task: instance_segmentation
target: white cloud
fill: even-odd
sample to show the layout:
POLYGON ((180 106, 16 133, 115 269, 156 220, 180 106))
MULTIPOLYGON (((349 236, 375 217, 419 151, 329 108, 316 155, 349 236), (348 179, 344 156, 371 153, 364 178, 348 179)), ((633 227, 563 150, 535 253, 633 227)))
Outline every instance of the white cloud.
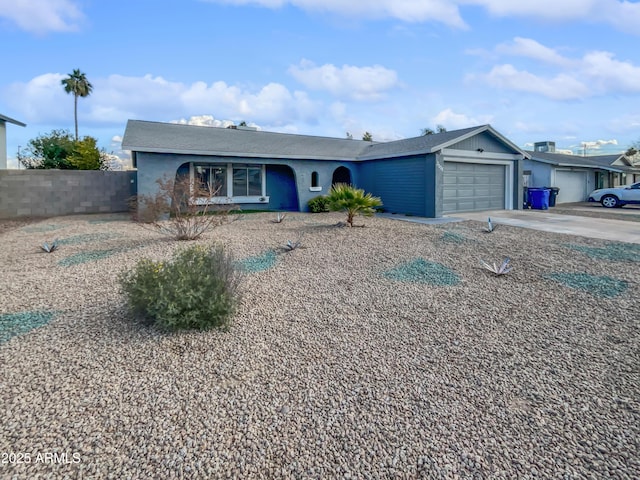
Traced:
POLYGON ((517 37, 512 41, 514 42, 501 44, 496 47, 496 53, 530 58, 543 62, 558 65, 567 65, 572 63, 572 61, 564 57, 551 48, 547 47, 532 39, 517 37))
POLYGON ((570 100, 579 99, 589 95, 589 88, 578 80, 567 74, 562 73, 552 78, 544 78, 528 72, 518 70, 512 65, 506 64, 494 67, 488 74, 484 75, 484 80, 490 85, 497 88, 511 90, 534 93, 556 100, 570 100))
POLYGON ((606 140, 586 141, 582 141, 580 144, 581 148, 589 150, 598 150, 607 145, 618 145, 618 141, 615 139, 610 140, 606 140))
POLYGON ((609 52, 597 51, 588 53, 583 57, 580 68, 581 72, 597 84, 601 92, 607 92, 640 93, 640 67, 635 66, 628 62, 624 62, 613 59, 614 55, 609 52))
POLYGON ((73 115, 73 104, 70 100, 67 105, 68 109, 64 107, 65 98, 66 94, 61 85, 61 81, 65 76, 58 73, 47 73, 36 77, 25 83, 16 83, 9 85, 4 96, 6 103, 12 106, 14 110, 21 113, 22 117, 26 123, 35 123, 58 122, 65 120, 68 114, 73 115))
POLYGON ((19 28, 35 34, 42 35, 51 32, 66 32, 78 30, 80 23, 84 20, 84 16, 78 7, 76 2, 69 0, 0 0, 0 16, 16 24, 19 28))
POLYGON ((456 2, 445 0, 371 0, 367 2, 361 1, 327 0, 203 0, 212 3, 218 3, 236 5, 254 5, 269 8, 280 8, 287 5, 291 5, 308 11, 319 12, 325 12, 350 17, 375 19, 388 17, 410 22, 436 21, 457 28, 466 28, 466 24, 462 19, 456 2))
POLYGON ((638 25, 640 21, 640 3, 623 0, 547 0, 525 1, 501 0, 457 0, 456 3, 461 4, 465 3, 478 5, 483 7, 492 15, 502 17, 510 17, 514 16, 558 22, 581 21, 592 23, 606 23, 617 29, 632 34, 639 34, 638 25))
POLYGON ((233 5, 253 5, 268 8, 279 8, 289 5, 313 12, 326 12, 347 17, 364 18, 392 18, 407 22, 416 22, 435 21, 456 28, 468 28, 460 9, 470 5, 480 6, 496 17, 525 17, 529 19, 560 22, 581 21, 592 23, 605 23, 623 31, 633 34, 639 34, 638 26, 640 22, 640 3, 623 0, 548 0, 526 1, 502 0, 372 0, 368 1, 320 0, 201 0, 206 2, 233 5))
MULTIPOLYGON (((150 75, 142 77, 129 77, 118 75, 112 75, 106 78, 91 79, 95 89, 91 95, 80 100, 78 106, 79 122, 96 125, 113 124, 124 124, 128 119, 135 118, 162 121, 184 117, 185 113, 196 115, 210 112, 221 118, 275 125, 282 125, 298 121, 314 122, 320 106, 310 99, 305 92, 291 91, 281 84, 271 82, 255 92, 221 82, 209 84, 198 82, 189 85, 150 75)), ((33 78, 30 82, 13 84, 3 93, 7 103, 29 123, 59 123, 65 121, 71 126, 73 119, 73 98, 66 94, 60 84, 65 75, 50 73, 33 78)))
POLYGON ((432 123, 436 125, 442 125, 448 130, 452 130, 487 124, 491 122, 492 118, 491 116, 487 115, 476 117, 471 117, 465 114, 455 112, 450 108, 441 111, 432 119, 432 123))
POLYGON ((640 94, 640 67, 629 62, 615 59, 611 52, 595 51, 584 54, 582 58, 569 58, 561 55, 555 50, 547 47, 533 40, 517 37, 512 43, 500 44, 495 49, 496 54, 505 54, 533 60, 543 64, 545 69, 555 68, 557 72, 540 74, 517 68, 512 64, 495 65, 487 74, 467 76, 472 81, 479 79, 497 88, 534 93, 555 100, 577 100, 589 97, 611 94, 640 94))
POLYGON ((225 128, 231 125, 235 125, 235 122, 228 120, 221 120, 215 119, 213 115, 198 115, 196 116, 192 116, 187 119, 183 118, 170 122, 183 125, 187 125, 204 126, 212 127, 225 128))
POLYGON ((289 67, 289 73, 306 87, 313 90, 324 90, 339 98, 350 98, 361 101, 379 100, 383 97, 385 92, 398 86, 398 78, 396 72, 379 65, 359 67, 344 64, 341 68, 331 64, 326 64, 318 67, 312 61, 302 60, 299 65, 289 67))

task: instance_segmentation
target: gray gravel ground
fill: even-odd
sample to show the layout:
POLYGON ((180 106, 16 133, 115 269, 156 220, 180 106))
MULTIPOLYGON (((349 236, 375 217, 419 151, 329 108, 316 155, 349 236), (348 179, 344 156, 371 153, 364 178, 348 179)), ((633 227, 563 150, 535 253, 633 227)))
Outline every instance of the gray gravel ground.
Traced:
POLYGON ((564 243, 600 247, 608 242, 501 226, 494 234, 484 234, 480 223, 423 225, 378 218, 365 219, 366 229, 333 227, 343 216, 335 214, 290 214, 282 224, 271 223, 271 214, 252 214, 214 231, 200 242, 223 241, 239 260, 282 245, 303 233, 304 248, 280 255, 273 269, 246 275, 242 284, 243 300, 231 331, 165 334, 130 318, 116 284, 117 273, 144 257, 163 259, 184 245, 135 226, 122 217, 88 216, 54 218, 0 234, 0 314, 43 310, 60 312, 50 324, 0 344, 0 478, 432 478, 437 479, 640 478, 640 301, 638 294, 640 263, 599 260, 565 247, 564 243), (439 287, 387 279, 382 273, 416 257, 443 263, 461 278, 459 285, 439 287), (542 277, 550 272, 584 272, 628 281, 628 291, 611 299, 572 289, 542 277), (495 261, 510 255, 514 272, 497 278, 479 268, 479 259, 495 261), (57 262, 77 253, 114 248, 113 256, 65 267, 57 262), (54 238, 76 238, 51 255, 38 252, 38 244, 54 238))

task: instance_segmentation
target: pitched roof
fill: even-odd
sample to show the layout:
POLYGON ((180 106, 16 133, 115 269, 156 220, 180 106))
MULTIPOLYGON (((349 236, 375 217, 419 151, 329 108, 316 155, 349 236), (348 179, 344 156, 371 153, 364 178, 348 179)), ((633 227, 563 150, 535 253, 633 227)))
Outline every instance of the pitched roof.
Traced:
POLYGON ((582 156, 550 152, 527 151, 532 160, 539 161, 559 166, 567 166, 591 168, 600 169, 615 172, 622 172, 639 169, 629 166, 611 165, 623 155, 618 154, 614 155, 582 156))
POLYGON ((475 127, 389 142, 372 142, 359 140, 257 131, 251 131, 132 120, 129 119, 122 143, 124 149, 141 152, 154 152, 188 154, 236 156, 247 156, 261 158, 314 159, 323 160, 360 160, 396 157, 402 155, 432 153, 484 131, 488 131, 520 153, 524 153, 519 148, 503 137, 489 125, 475 127))
POLYGON ((314 159, 355 159, 364 148, 370 146, 371 142, 356 140, 287 134, 259 131, 252 131, 165 123, 129 120, 122 143, 123 148, 135 151, 209 155, 243 156, 277 158, 314 159))
POLYGON ((525 152, 499 133, 488 124, 479 126, 410 138, 390 142, 378 143, 371 145, 369 150, 360 155, 359 159, 376 159, 423 153, 433 153, 439 151, 480 133, 487 132, 507 145, 517 152, 526 155, 525 152))
POLYGON ((19 121, 3 115, 1 113, 0 115, 0 121, 14 124, 19 126, 26 127, 26 124, 23 123, 19 121))

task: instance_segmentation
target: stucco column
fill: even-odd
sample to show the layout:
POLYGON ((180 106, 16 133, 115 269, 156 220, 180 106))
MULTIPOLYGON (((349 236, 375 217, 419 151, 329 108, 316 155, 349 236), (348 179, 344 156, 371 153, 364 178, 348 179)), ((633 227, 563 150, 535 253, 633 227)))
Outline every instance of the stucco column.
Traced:
POLYGON ((6 139, 6 122, 0 120, 0 169, 7 169, 7 162, 6 139))
POLYGON ((142 201, 144 197, 152 198, 160 192, 160 187, 156 180, 162 179, 169 180, 174 180, 178 169, 183 163, 190 161, 186 156, 179 156, 167 154, 163 155, 154 154, 150 155, 141 152, 136 153, 137 163, 137 196, 139 213, 143 214, 144 205, 142 201))
POLYGON ((427 156, 426 163, 427 161, 426 169, 427 175, 426 192, 425 196, 427 200, 426 211, 426 217, 439 218, 443 216, 444 186, 444 162, 441 153, 437 153, 432 156, 427 156), (433 197, 435 200, 434 204, 429 204, 428 199, 433 197), (434 195, 429 195, 430 189, 433 189, 434 195))

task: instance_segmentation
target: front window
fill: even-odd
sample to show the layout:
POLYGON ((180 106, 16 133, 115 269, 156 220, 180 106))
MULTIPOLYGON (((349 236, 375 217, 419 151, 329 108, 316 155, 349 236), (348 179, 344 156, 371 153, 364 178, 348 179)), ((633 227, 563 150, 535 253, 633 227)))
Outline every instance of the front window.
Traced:
POLYGON ((196 191, 196 196, 227 196, 226 166, 219 166, 214 165, 210 166, 195 166, 194 171, 196 191))
POLYGON ((233 196, 258 196, 262 194, 262 167, 254 165, 233 165, 233 196))
POLYGON ((266 194, 266 183, 265 179, 266 165, 242 164, 225 163, 227 164, 192 164, 193 196, 199 198, 198 202, 202 202, 211 196, 211 202, 216 203, 269 203, 269 198, 266 194))

